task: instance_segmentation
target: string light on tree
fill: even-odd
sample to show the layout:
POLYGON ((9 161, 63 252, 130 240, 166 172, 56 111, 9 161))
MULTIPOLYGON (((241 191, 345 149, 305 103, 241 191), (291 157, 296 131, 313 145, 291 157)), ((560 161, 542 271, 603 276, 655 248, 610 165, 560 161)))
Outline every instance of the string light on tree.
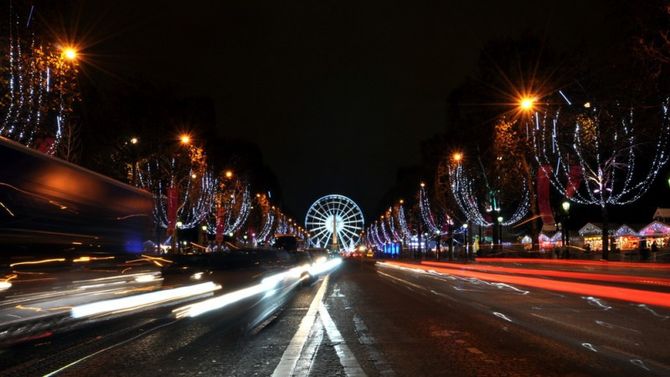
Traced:
MULTIPOLYGON (((77 55, 72 56, 73 51, 60 49, 53 43, 41 39, 35 24, 36 18, 34 14, 26 19, 20 16, 24 10, 10 2, 9 6, 8 47, 5 66, 0 67, 0 71, 6 72, 6 86, 0 106, 0 135, 50 154, 57 154, 64 135, 76 135, 73 129, 79 126, 70 120, 73 107, 79 98, 77 79, 79 69, 77 55)), ((69 151, 61 157, 71 159, 69 151)))
MULTIPOLYGON (((667 99, 656 111, 656 123, 661 127, 652 127, 648 130, 638 130, 634 121, 634 111, 618 105, 597 107, 590 103, 589 107, 568 107, 548 109, 542 114, 534 113, 533 143, 536 161, 553 186, 566 198, 576 203, 601 207, 603 219, 603 258, 607 259, 609 250, 608 223, 608 207, 626 205, 636 201, 647 192, 662 168, 668 161, 668 145, 670 134, 669 103, 667 99), (642 136, 657 136, 651 141, 643 143, 642 136), (648 161, 645 165, 639 161, 648 161)), ((642 115, 648 119, 655 115, 647 113, 642 115)))
MULTIPOLYGON (((480 226, 489 227, 493 225, 493 222, 488 220, 484 213, 491 212, 501 212, 501 207, 497 198, 492 193, 496 192, 489 187, 485 190, 489 193, 488 203, 488 207, 482 208, 481 203, 486 203, 487 200, 483 200, 475 193, 479 192, 474 187, 475 180, 466 174, 461 155, 458 159, 454 158, 454 162, 449 169, 449 177, 452 194, 458 206, 469 221, 480 226)), ((528 213, 530 202, 530 195, 528 191, 525 179, 521 179, 519 185, 521 192, 521 198, 518 205, 513 213, 502 225, 507 226, 515 224, 522 220, 528 213)))
POLYGON ((207 169, 204 153, 200 148, 193 147, 170 155, 160 155, 137 164, 138 170, 139 186, 154 194, 155 201, 154 214, 156 222, 159 226, 168 229, 176 224, 175 221, 181 224, 178 228, 187 229, 193 228, 199 225, 207 215, 212 207, 217 181, 207 169), (174 214, 169 213, 174 210, 174 214))

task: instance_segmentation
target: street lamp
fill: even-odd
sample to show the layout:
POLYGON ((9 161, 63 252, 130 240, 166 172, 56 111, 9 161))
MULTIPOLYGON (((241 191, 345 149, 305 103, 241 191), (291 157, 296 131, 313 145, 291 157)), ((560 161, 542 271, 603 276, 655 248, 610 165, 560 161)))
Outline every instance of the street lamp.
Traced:
POLYGON ((564 212, 562 219, 563 224, 562 229, 563 245, 565 249, 566 255, 567 257, 569 253, 569 246, 570 242, 569 233, 567 222, 569 218, 570 203, 568 200, 564 200, 561 205, 564 212))
POLYGON ((566 200, 562 202, 562 206, 563 210, 567 213, 569 211, 570 207, 570 202, 566 200))
POLYGON ((452 160, 456 163, 460 163, 463 157, 463 154, 460 152, 454 152, 452 155, 452 160))
POLYGON ((130 143, 134 145, 138 143, 139 141, 140 140, 136 137, 131 137, 130 139, 130 143))
POLYGON ((232 178, 234 174, 232 170, 226 170, 224 174, 227 179, 228 179, 232 178))
POLYGON ((502 226, 503 218, 502 216, 498 216, 497 218, 498 224, 498 241, 500 250, 502 253, 502 243, 503 245, 502 238, 502 226))
POLYGON ((78 57, 78 52, 76 48, 72 46, 66 46, 62 48, 61 53, 62 58, 69 61, 75 61, 78 57))
POLYGON ((468 223, 466 223, 462 225, 462 227, 464 231, 464 235, 463 244, 465 247, 465 255, 466 259, 470 260, 469 250, 470 248, 468 234, 468 230, 469 226, 468 223))
POLYGON ((191 136, 188 134, 185 133, 180 135, 179 139, 182 145, 190 145, 191 141, 191 136))
POLYGON ((535 106, 536 98, 531 96, 525 96, 519 99, 519 106, 522 111, 529 112, 533 110, 535 106))
MULTIPOLYGON (((176 248, 179 248, 178 230, 183 226, 183 224, 180 220, 175 223, 175 227, 173 237, 173 241, 176 248)), ((176 250, 172 250, 173 254, 176 250)))

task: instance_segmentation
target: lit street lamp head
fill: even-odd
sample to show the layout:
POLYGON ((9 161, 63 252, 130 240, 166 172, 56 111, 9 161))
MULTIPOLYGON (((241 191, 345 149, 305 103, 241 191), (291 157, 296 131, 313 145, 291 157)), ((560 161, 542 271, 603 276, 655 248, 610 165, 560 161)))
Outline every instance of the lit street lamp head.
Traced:
POLYGON ((180 135, 180 140, 181 144, 188 145, 191 143, 191 136, 187 134, 184 134, 180 135))
POLYGON ((536 99, 533 97, 528 97, 528 96, 520 99, 519 103, 519 107, 524 111, 532 111, 534 108, 536 99))
POLYGON ((61 54, 64 59, 70 61, 74 61, 76 60, 78 56, 78 51, 72 46, 62 47, 62 54, 61 54))
POLYGON ((224 172, 225 176, 225 177, 229 179, 233 177, 233 172, 230 170, 228 170, 224 172))
POLYGON ((570 208, 570 202, 566 200, 562 202, 562 207, 565 212, 568 212, 570 208))
POLYGON ((130 139, 130 143, 133 144, 137 144, 139 140, 138 139, 137 137, 133 137, 130 139))
POLYGON ((454 162, 459 163, 460 163, 463 157, 463 154, 460 152, 456 152, 452 154, 452 158, 454 162))

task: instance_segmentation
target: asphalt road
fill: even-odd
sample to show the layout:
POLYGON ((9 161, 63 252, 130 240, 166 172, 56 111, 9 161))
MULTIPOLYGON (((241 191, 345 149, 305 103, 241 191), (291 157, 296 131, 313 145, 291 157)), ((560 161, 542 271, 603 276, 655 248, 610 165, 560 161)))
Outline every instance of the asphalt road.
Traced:
MULTIPOLYGON (((0 353, 0 375, 121 376, 288 376, 641 376, 670 376, 670 309, 666 306, 653 306, 631 301, 607 299, 440 272, 436 266, 410 266, 354 261, 349 261, 312 285, 249 300, 194 318, 173 319, 169 310, 157 310, 96 324, 70 332, 6 349, 0 353)), ((662 293, 666 288, 638 281, 627 282, 594 281, 593 276, 539 277, 534 278, 568 281, 662 293)), ((531 270, 602 272, 603 268, 532 265, 531 270)), ((667 270, 645 272, 637 274, 663 281, 667 270)), ((507 276, 521 276, 520 271, 494 271, 507 276)), ((624 276, 636 273, 634 269, 611 273, 624 276)))

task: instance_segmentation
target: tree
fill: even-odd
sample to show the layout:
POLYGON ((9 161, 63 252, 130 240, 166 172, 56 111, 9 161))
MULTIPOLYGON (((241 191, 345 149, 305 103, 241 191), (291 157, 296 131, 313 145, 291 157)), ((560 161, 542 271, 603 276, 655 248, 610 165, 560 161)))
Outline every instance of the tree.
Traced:
POLYGON ((9 16, 7 46, 0 49, 0 79, 4 94, 0 101, 0 134, 30 147, 52 154, 56 154, 66 133, 72 146, 78 142, 71 138, 76 136, 75 130, 79 125, 70 124, 74 106, 80 98, 77 80, 79 66, 75 50, 66 50, 54 42, 43 37, 35 21, 36 17, 33 6, 22 6, 9 2, 9 16))
POLYGON ((608 207, 621 206, 635 202, 648 190, 661 169, 669 159, 668 143, 670 135, 670 120, 667 100, 655 114, 643 109, 634 110, 617 104, 584 107, 570 106, 547 106, 542 114, 536 113, 533 140, 536 159, 542 171, 550 180, 552 184, 565 198, 577 203, 599 207, 603 218, 602 239, 603 260, 609 257, 609 240, 608 207))

